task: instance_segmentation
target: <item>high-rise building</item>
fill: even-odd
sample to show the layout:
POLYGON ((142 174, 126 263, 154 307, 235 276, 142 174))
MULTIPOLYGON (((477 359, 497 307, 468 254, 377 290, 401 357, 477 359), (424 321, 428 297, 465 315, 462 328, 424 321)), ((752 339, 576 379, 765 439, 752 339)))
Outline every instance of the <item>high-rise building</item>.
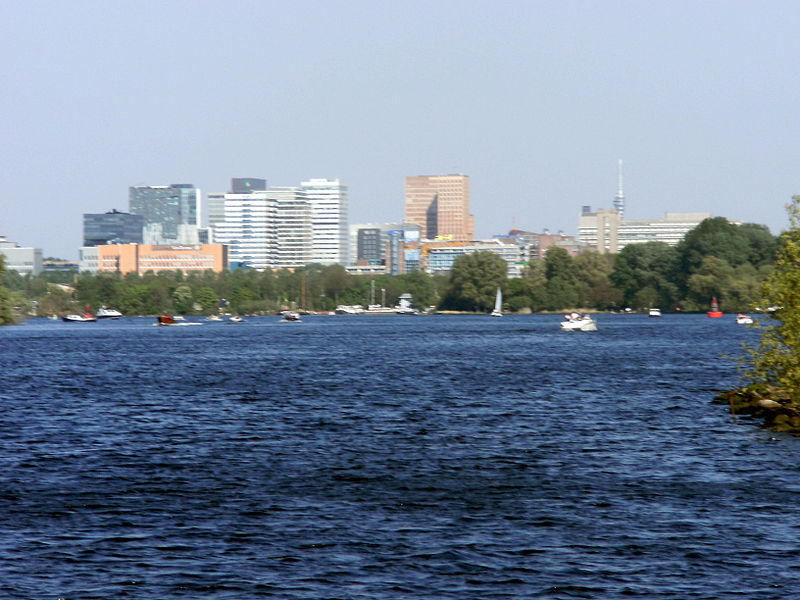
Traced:
POLYGON ((104 213, 83 215, 83 246, 88 247, 107 244, 143 243, 143 234, 144 216, 136 215, 114 210, 104 213))
POLYGON ((273 268, 296 268, 306 266, 312 262, 313 235, 312 218, 312 209, 304 191, 295 187, 275 187, 266 192, 275 199, 275 217, 274 226, 276 247, 277 251, 273 268))
POLYGON ((129 210, 131 214, 140 215, 144 218, 145 242, 158 244, 181 243, 198 243, 197 230, 201 224, 201 192, 191 184, 173 184, 168 186, 137 186, 129 188, 129 210))
POLYGON ((311 229, 311 209, 303 191, 299 188, 287 187, 240 194, 231 193, 210 195, 219 206, 214 207, 215 218, 210 219, 214 242, 229 245, 229 261, 232 266, 245 266, 256 269, 293 268, 305 266, 311 262, 312 233, 311 229))
POLYGON ((385 244, 383 232, 378 228, 359 228, 357 234, 357 247, 356 258, 357 264, 380 265, 384 262, 385 244))
POLYGON ((301 188, 304 192, 311 208, 312 217, 312 243, 311 262, 327 265, 332 264, 346 264, 348 260, 348 210, 347 187, 338 180, 316 179, 301 182, 301 188))
POLYGON ((407 176, 405 187, 405 222, 414 224, 420 227, 422 239, 432 239, 439 238, 459 240, 469 240, 475 238, 474 218, 470 213, 470 196, 469 177, 464 175, 407 176))

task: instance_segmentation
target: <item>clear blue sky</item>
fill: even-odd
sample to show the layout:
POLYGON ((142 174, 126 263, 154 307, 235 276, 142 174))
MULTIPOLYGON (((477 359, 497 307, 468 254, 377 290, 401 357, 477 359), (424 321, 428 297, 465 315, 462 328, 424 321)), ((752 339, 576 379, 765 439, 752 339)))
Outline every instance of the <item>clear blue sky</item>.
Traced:
POLYGON ((705 211, 732 219, 767 224, 775 233, 786 224, 784 203, 799 190, 800 138, 798 127, 800 3, 787 1, 602 1, 310 1, 1 1, 0 235, 55 256, 75 258, 82 239, 82 213, 127 210, 127 186, 193 183, 207 192, 227 191, 230 177, 265 177, 273 185, 294 185, 310 177, 340 177, 350 186, 351 222, 394 221, 402 216, 404 178, 408 175, 458 173, 471 175, 473 211, 480 237, 505 232, 511 227, 575 231, 581 205, 609 208, 616 190, 616 159, 624 159, 628 218, 659 218, 666 212, 705 211))

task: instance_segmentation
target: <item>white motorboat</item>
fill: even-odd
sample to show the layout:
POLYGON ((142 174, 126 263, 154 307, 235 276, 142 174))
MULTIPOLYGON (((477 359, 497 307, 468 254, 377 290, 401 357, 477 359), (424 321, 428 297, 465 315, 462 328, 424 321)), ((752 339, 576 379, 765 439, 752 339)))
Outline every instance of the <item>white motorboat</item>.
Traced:
POLYGON ((91 313, 87 305, 84 315, 74 314, 69 314, 62 316, 62 321, 69 322, 96 322, 97 318, 91 313))
POLYGON ((240 323, 244 321, 244 320, 241 316, 237 315, 233 315, 228 318, 228 322, 236 323, 240 323))
POLYGON ((123 316, 121 312, 117 310, 112 308, 108 308, 102 305, 96 312, 96 318, 99 319, 109 318, 110 319, 117 319, 123 316))
POLYGON ((73 314, 67 314, 62 317, 62 321, 69 322, 96 322, 97 320, 95 317, 88 313, 83 315, 73 314))
POLYGON ((737 324, 743 324, 747 325, 749 324, 753 324, 753 318, 748 315, 744 315, 746 314, 738 313, 736 319, 737 324))
POLYGON ((339 315, 348 314, 354 315, 355 314, 364 314, 364 308, 360 305, 338 305, 335 310, 335 314, 339 315))
POLYGON ((208 321, 222 321, 222 319, 219 315, 211 314, 206 317, 207 322, 208 321))
POLYGON ((567 331, 597 331, 597 323, 589 316, 576 313, 571 313, 565 316, 565 320, 561 322, 561 329, 567 331))
POLYGON ((495 317, 503 317, 502 308, 502 293, 501 288, 497 288, 495 303, 493 311, 490 314, 490 316, 495 317))
POLYGON ((285 310, 281 312, 282 321, 288 321, 299 322, 301 321, 299 313, 294 311, 289 310, 285 310))
POLYGON ((659 308, 651 308, 648 313, 649 317, 660 317, 663 315, 662 314, 659 308))

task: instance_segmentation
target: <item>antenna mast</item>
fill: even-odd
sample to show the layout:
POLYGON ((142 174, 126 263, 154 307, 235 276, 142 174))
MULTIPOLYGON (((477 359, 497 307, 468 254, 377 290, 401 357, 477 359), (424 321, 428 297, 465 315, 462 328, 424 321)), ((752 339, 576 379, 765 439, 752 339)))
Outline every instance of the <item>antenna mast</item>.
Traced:
POLYGON ((625 199, 623 188, 623 163, 622 159, 618 159, 618 190, 613 202, 614 208, 622 219, 624 217, 625 199))

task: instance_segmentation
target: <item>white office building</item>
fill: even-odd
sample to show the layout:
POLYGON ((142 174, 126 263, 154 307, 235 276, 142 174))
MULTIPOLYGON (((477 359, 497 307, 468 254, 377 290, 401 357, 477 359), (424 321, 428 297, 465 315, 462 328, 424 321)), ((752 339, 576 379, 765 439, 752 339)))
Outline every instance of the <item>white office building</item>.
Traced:
POLYGON ((311 218, 311 206, 300 188, 287 187, 244 193, 209 194, 209 222, 214 242, 229 245, 229 264, 257 269, 296 268, 304 266, 311 262, 312 235, 311 218))
POLYGON ((617 253, 628 245, 656 241, 663 242, 671 246, 677 245, 686 234, 706 219, 713 216, 709 213, 666 213, 663 219, 642 219, 634 220, 622 219, 617 210, 600 210, 592 212, 590 207, 584 207, 579 219, 578 232, 579 241, 595 248, 602 253, 617 253))
POLYGON ((327 265, 332 264, 348 264, 348 208, 347 187, 338 180, 316 179, 301 182, 301 187, 311 207, 312 215, 312 241, 311 262, 327 265))
POLYGON ((0 235, 0 255, 4 256, 6 269, 16 271, 21 275, 37 275, 41 273, 43 269, 43 265, 42 250, 38 248, 26 247, 22 247, 18 244, 14 242, 8 241, 6 237, 0 235))

